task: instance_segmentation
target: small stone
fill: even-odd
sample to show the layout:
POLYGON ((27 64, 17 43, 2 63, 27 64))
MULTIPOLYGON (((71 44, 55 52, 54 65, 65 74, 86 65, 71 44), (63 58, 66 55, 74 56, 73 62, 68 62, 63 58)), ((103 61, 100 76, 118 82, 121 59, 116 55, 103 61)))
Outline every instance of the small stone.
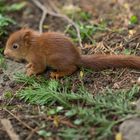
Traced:
POLYGON ((123 136, 123 140, 140 140, 140 118, 134 118, 127 120, 123 122, 120 126, 119 130, 122 134, 123 136))
POLYGON ((3 76, 3 81, 5 81, 5 82, 10 80, 10 78, 6 75, 3 76))

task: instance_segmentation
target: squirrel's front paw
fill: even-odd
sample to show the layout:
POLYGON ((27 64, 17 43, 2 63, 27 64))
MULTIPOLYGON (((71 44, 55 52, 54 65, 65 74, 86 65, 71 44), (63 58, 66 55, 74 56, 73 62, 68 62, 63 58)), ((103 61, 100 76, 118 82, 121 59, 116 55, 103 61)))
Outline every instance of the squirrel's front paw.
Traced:
POLYGON ((60 75, 56 72, 52 72, 51 71, 50 76, 52 79, 56 79, 60 78, 60 75))
POLYGON ((28 76, 35 75, 34 71, 31 69, 27 69, 26 74, 28 76))
POLYGON ((32 67, 32 63, 28 63, 25 67, 27 68, 31 68, 32 67))

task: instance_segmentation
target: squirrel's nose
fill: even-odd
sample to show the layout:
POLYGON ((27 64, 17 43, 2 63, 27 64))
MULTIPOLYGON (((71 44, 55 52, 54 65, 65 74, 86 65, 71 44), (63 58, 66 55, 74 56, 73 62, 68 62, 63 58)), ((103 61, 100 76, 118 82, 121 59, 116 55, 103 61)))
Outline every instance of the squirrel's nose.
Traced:
POLYGON ((4 54, 7 58, 8 54, 8 51, 6 50, 4 50, 4 54))
POLYGON ((7 55, 7 53, 5 49, 4 51, 4 55, 7 55))

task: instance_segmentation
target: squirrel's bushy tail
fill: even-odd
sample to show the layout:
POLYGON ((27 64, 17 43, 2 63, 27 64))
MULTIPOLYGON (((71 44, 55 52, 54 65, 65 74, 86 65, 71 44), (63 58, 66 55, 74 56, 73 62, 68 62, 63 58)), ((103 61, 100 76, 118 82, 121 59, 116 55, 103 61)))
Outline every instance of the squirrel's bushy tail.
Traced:
POLYGON ((82 55, 81 58, 81 65, 85 67, 90 68, 94 70, 101 70, 111 68, 125 68, 140 69, 140 57, 136 56, 133 56, 129 55, 131 56, 121 55, 82 55))

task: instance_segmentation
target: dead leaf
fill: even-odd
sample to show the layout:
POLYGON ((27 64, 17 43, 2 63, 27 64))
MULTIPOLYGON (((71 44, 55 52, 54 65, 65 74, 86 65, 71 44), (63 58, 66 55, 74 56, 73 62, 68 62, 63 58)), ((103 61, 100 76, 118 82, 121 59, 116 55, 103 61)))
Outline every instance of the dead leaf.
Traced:
POLYGON ((46 24, 44 25, 43 26, 44 29, 49 29, 49 25, 46 24))
POLYGON ((83 48, 90 48, 88 49, 95 47, 93 45, 85 44, 85 47, 83 48))
POLYGON ((83 71, 80 71, 80 78, 83 78, 84 74, 83 71))
POLYGON ((81 8, 77 6, 70 4, 71 5, 66 5, 62 8, 62 12, 69 15, 69 14, 73 14, 81 11, 81 8))
POLYGON ((129 9, 130 7, 131 6, 127 3, 124 3, 123 7, 124 5, 124 8, 129 9))
POLYGON ((129 36, 133 36, 136 32, 136 30, 129 30, 129 36))
POLYGON ((59 125, 60 120, 58 116, 55 116, 53 122, 56 127, 60 126, 59 125))
POLYGON ((115 140, 123 140, 122 135, 122 133, 120 132, 115 135, 115 140))

